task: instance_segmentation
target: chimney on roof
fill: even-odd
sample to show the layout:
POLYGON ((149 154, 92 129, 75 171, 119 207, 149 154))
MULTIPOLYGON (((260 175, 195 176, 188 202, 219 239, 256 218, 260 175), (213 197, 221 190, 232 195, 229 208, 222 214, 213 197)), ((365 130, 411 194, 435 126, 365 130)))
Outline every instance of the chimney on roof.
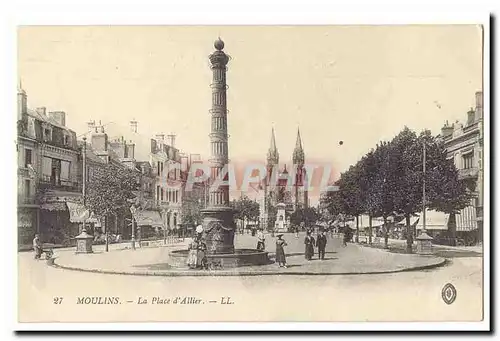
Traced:
POLYGON ((475 112, 474 108, 470 108, 470 109, 467 113, 467 126, 472 125, 475 121, 476 112, 475 112))
POLYGON ((92 149, 96 151, 97 152, 103 152, 108 150, 108 137, 106 133, 105 134, 104 129, 102 126, 101 132, 98 132, 97 126, 95 132, 94 132, 91 137, 91 141, 92 149))
POLYGON ((95 131, 96 127, 95 120, 93 120, 88 122, 87 121, 88 132, 92 132, 95 131))
POLYGON ((52 111, 54 112, 49 112, 49 117, 55 121, 56 121, 58 125, 65 127, 65 123, 66 113, 63 111, 52 111))
POLYGON ((38 107, 37 106, 36 111, 39 115, 46 116, 46 107, 38 107))
POLYGON ((477 91, 475 95, 475 99, 476 103, 475 104, 475 119, 476 121, 482 119, 483 115, 483 92, 481 91, 477 91))
POLYGON ((22 119, 22 115, 27 113, 27 95, 26 93, 22 88, 21 82, 19 85, 17 96, 18 103, 17 101, 18 108, 18 112, 17 119, 20 120, 22 119))
POLYGON ((445 138, 452 135, 454 130, 453 124, 451 125, 450 125, 447 120, 445 124, 441 129, 441 135, 445 138))
POLYGON ((130 122, 130 126, 131 130, 133 133, 137 133, 138 123, 135 119, 132 119, 130 122))
POLYGON ((168 141, 167 144, 172 147, 175 148, 175 141, 176 135, 174 134, 170 134, 166 137, 168 137, 168 141))

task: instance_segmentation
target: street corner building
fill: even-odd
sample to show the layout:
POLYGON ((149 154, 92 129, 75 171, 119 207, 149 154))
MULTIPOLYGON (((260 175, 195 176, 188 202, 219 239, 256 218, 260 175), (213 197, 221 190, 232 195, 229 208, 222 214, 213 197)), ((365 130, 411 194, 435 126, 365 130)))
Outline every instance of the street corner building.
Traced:
POLYGON ((32 110, 27 107, 27 93, 20 85, 18 89, 17 127, 18 131, 17 147, 18 169, 18 243, 20 248, 31 245, 35 233, 39 233, 43 241, 55 244, 66 242, 78 229, 78 224, 73 221, 67 203, 81 204, 82 200, 81 185, 78 169, 80 154, 75 132, 66 127, 66 113, 62 111, 47 112, 45 106, 32 110))

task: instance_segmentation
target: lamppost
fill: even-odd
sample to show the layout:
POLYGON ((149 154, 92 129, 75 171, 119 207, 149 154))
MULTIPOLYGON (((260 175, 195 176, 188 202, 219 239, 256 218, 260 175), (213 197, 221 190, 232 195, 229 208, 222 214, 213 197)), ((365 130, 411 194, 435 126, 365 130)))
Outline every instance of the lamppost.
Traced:
POLYGON ((133 205, 131 205, 130 209, 131 215, 132 213, 131 224, 132 235, 131 238, 132 249, 135 250, 136 250, 135 241, 135 231, 134 216, 136 212, 137 208, 133 205))
POLYGON ((426 184, 425 180, 426 172, 426 145, 424 140, 423 145, 423 200, 423 226, 422 233, 426 233, 426 184))
MULTIPOLYGON (((86 137, 83 137, 83 170, 82 174, 83 178, 82 185, 82 189, 83 203, 84 209, 86 206, 86 182, 87 178, 86 159, 86 137)), ((84 216, 83 226, 82 231, 86 231, 86 219, 84 216)))
POLYGON ((423 173, 423 188, 422 186, 423 192, 422 202, 423 210, 422 214, 423 222, 423 227, 420 235, 416 237, 417 243, 417 253, 426 255, 428 254, 432 254, 432 240, 433 238, 426 233, 426 185, 425 181, 426 171, 426 144, 424 139, 423 142, 423 173))

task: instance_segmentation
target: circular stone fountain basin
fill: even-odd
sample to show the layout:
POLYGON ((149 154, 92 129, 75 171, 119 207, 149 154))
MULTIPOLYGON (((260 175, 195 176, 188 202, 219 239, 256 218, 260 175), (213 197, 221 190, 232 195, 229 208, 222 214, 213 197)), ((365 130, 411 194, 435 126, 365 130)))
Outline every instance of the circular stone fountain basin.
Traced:
MULTIPOLYGON (((206 254, 208 263, 223 268, 230 268, 255 265, 265 265, 270 263, 268 252, 254 249, 235 249, 234 254, 206 254)), ((169 256, 170 258, 170 265, 176 267, 186 267, 189 250, 175 250, 170 252, 169 256)))

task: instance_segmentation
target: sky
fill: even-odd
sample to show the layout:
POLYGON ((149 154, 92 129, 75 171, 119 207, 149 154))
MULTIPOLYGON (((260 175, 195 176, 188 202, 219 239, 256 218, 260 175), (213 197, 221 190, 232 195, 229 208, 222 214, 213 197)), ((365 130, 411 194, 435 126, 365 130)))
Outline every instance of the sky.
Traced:
POLYGON ((137 158, 147 159, 150 138, 157 133, 176 134, 176 146, 186 153, 198 153, 208 157, 210 150, 209 142, 211 95, 211 74, 208 57, 214 50, 213 42, 220 36, 231 59, 228 65, 228 108, 229 158, 243 162, 258 160, 264 162, 270 142, 271 128, 274 127, 281 162, 290 162, 299 126, 306 160, 321 160, 331 163, 337 172, 347 169, 380 141, 392 139, 405 125, 418 132, 426 128, 437 134, 445 121, 465 121, 467 112, 474 104, 474 93, 482 88, 482 27, 470 25, 408 26, 64 26, 25 26, 18 29, 18 74, 27 93, 29 108, 44 106, 49 110, 62 110, 67 113, 66 124, 80 136, 87 131, 86 122, 92 119, 108 125, 110 135, 131 138, 137 143, 137 158), (129 121, 136 118, 140 135, 130 135, 129 121))

